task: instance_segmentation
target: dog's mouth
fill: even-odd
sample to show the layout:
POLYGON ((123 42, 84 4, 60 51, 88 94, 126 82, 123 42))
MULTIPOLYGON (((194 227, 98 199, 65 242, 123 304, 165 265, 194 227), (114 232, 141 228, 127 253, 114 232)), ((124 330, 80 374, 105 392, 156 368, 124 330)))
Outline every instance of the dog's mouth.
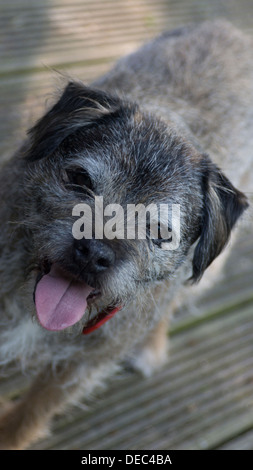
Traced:
MULTIPOLYGON (((67 274, 57 265, 53 264, 48 272, 38 276, 35 287, 34 298, 38 320, 41 325, 46 329, 52 331, 58 331, 63 330, 72 326, 80 321, 84 315, 87 308, 90 304, 100 297, 100 292, 82 281, 78 281, 67 274)), ((93 318, 88 320, 82 330, 82 334, 89 334, 100 327, 117 313, 123 307, 116 305, 111 305, 106 308, 101 310, 93 318)))

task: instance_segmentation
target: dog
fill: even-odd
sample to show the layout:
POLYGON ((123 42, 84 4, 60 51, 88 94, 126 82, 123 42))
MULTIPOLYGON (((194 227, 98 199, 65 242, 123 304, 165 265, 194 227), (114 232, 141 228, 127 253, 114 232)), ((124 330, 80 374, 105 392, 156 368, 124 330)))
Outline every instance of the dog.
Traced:
MULTIPOLYGON (((193 289, 202 290, 200 278, 215 279, 219 273, 215 260, 227 244, 232 230, 248 206, 246 193, 250 191, 253 141, 253 90, 252 43, 250 38, 225 21, 217 20, 166 32, 117 62, 109 72, 88 86, 70 79, 58 100, 30 130, 22 146, 1 170, 0 177, 1 206, 0 263, 1 280, 0 363, 4 372, 20 368, 31 374, 31 385, 21 398, 6 404, 0 416, 0 448, 5 449, 24 449, 47 434, 52 418, 90 393, 116 371, 127 360, 138 370, 148 375, 167 362, 168 324, 176 301, 193 289), (174 249, 169 248, 173 236, 162 236, 166 218, 161 211, 156 237, 151 232, 151 214, 146 220, 146 236, 142 238, 119 236, 120 224, 128 221, 127 207, 141 205, 145 207, 167 207, 168 234, 173 234, 172 209, 180 207, 180 236, 174 249), (83 237, 85 222, 84 211, 88 207, 93 218, 97 205, 102 199, 105 211, 97 213, 97 227, 90 227, 90 237, 83 237), (116 220, 111 205, 121 210, 116 220), (111 227, 110 236, 102 235, 106 227, 111 227)), ((133 225, 138 222, 134 213, 133 225)))

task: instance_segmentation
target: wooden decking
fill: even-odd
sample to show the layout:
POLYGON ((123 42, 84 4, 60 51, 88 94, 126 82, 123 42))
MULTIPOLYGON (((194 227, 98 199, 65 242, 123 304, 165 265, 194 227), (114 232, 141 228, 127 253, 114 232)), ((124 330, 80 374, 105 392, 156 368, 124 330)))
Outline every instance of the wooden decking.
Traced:
MULTIPOLYGON (((195 311, 185 309, 178 312, 172 323, 171 356, 168 366, 147 380, 129 372, 113 378, 105 389, 93 396, 87 408, 75 408, 66 415, 55 419, 52 436, 36 445, 34 449, 197 449, 253 449, 253 247, 251 231, 242 234, 227 265, 223 279, 199 301, 195 311)), ((167 28, 175 27, 183 23, 221 16, 228 18, 241 27, 253 33, 252 20, 253 7, 251 0, 215 0, 211 2, 199 0, 107 0, 48 0, 44 1, 22 0, 0 1, 0 137, 0 147, 3 160, 16 148, 23 137, 25 129, 41 114, 46 98, 49 102, 58 80, 52 69, 57 69, 88 82, 107 70, 118 57, 134 49, 145 40, 167 28)), ((17 375, 0 381, 0 395, 14 396, 20 393, 26 385, 27 378, 17 375)))

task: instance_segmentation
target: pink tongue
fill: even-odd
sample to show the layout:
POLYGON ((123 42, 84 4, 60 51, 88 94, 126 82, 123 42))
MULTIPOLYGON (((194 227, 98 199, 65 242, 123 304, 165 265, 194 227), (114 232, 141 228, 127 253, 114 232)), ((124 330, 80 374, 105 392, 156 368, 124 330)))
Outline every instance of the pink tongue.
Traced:
POLYGON ((56 265, 53 265, 49 274, 43 276, 37 285, 35 295, 35 302, 38 318, 41 325, 48 330, 55 331, 64 329, 78 322, 83 316, 87 306, 87 298, 89 294, 93 289, 85 283, 81 283, 68 278, 56 265))

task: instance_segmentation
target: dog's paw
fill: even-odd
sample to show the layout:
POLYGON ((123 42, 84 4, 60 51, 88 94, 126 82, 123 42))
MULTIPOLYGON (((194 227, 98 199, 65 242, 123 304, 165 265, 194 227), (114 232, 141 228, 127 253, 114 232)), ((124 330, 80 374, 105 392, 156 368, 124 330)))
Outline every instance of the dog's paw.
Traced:
POLYGON ((167 340, 167 343, 163 345, 163 347, 154 348, 147 345, 143 347, 136 350, 134 356, 130 359, 129 363, 131 368, 140 373, 145 377, 150 377, 154 373, 163 367, 168 363, 169 357, 169 343, 167 340))
POLYGON ((39 425, 38 415, 33 415, 32 410, 28 411, 26 406, 20 400, 15 402, 11 402, 5 403, 3 407, 0 408, 0 450, 23 450, 28 448, 30 444, 31 444, 42 437, 44 437, 48 434, 45 425, 44 427, 39 425))
POLYGON ((1 401, 0 404, 0 450, 18 450, 16 446, 12 444, 12 433, 10 429, 9 430, 10 416, 12 415, 12 411, 14 407, 12 402, 8 401, 9 402, 1 401))

